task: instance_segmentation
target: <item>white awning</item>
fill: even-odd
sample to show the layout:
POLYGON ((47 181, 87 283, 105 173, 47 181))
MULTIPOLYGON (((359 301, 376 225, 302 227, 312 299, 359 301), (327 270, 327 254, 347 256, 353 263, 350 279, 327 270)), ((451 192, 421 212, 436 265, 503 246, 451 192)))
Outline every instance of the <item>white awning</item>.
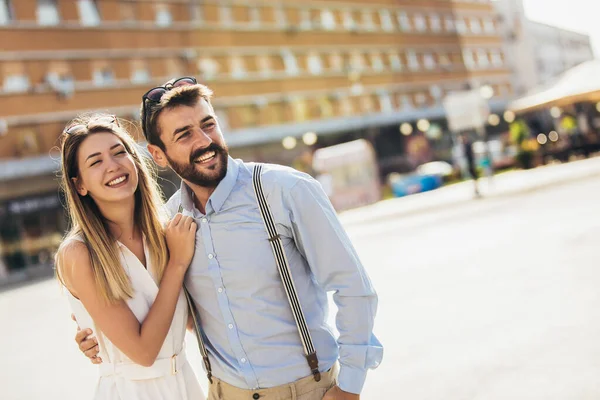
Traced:
POLYGON ((508 107, 511 111, 522 112, 538 109, 544 107, 566 105, 581 101, 600 101, 600 60, 592 60, 583 63, 565 72, 551 83, 537 88, 526 95, 510 103, 508 107))

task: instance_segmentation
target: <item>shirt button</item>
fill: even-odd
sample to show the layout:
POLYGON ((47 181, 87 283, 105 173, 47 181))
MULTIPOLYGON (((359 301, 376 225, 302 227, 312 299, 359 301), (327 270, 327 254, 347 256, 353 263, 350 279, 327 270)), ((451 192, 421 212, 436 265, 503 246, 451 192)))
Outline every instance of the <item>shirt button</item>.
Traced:
POLYGON ((214 255, 212 254, 208 254, 208 258, 211 259, 215 258, 214 257, 214 255))
POLYGON ((254 392, 253 397, 254 400, 258 400, 260 397, 261 396, 257 393, 255 393, 254 392))
POLYGON ((202 218, 201 221, 203 223, 207 223, 208 222, 207 218, 202 218))
POLYGON ((234 325, 233 327, 233 324, 229 324, 228 327, 229 329, 233 329, 234 325))
POLYGON ((222 293, 223 292, 223 288, 220 287, 217 289, 219 293, 222 293))
POLYGON ((244 358, 242 358, 241 361, 242 363, 246 363, 247 360, 244 358))

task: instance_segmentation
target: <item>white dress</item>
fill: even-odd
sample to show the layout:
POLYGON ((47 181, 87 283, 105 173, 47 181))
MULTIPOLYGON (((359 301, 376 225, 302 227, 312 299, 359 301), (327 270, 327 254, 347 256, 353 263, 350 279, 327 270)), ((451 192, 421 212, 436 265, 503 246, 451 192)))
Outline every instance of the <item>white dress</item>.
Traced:
MULTIPOLYGON (((196 376, 186 359, 184 341, 188 312, 187 304, 183 290, 180 294, 171 326, 155 363, 149 368, 134 363, 102 334, 98 332, 92 319, 82 303, 67 291, 70 305, 81 329, 90 328, 98 337, 100 356, 104 362, 99 367, 100 376, 96 389, 94 399, 99 400, 117 399, 128 400, 201 400, 205 398, 196 376)), ((144 248, 148 269, 144 268, 140 261, 126 246, 118 243, 121 254, 121 263, 129 275, 135 295, 126 302, 138 321, 142 322, 146 317, 158 293, 158 288, 145 241, 144 248)))

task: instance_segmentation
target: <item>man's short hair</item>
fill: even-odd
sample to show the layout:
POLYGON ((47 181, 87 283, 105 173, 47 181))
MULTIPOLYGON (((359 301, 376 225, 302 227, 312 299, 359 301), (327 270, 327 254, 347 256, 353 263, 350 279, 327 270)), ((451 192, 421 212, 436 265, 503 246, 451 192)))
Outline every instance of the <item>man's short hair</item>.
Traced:
MULTIPOLYGON (((142 100, 146 102, 146 115, 141 115, 142 127, 143 132, 146 139, 149 144, 156 145, 164 151, 165 147, 163 142, 160 137, 161 133, 158 123, 158 119, 163 110, 169 110, 181 106, 194 107, 202 97, 209 105, 212 108, 211 100, 213 93, 211 89, 204 85, 200 84, 190 85, 175 87, 165 93, 159 102, 154 102, 147 100, 142 100)), ((140 113, 143 114, 144 106, 142 105, 140 113)), ((165 86, 169 83, 168 81, 165 86)))

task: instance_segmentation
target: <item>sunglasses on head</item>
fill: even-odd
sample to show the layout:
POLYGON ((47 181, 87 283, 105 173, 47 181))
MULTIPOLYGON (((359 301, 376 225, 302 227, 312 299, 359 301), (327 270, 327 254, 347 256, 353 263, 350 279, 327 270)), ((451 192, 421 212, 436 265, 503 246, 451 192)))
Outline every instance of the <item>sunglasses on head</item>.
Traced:
POLYGON ((120 127, 117 117, 115 115, 106 116, 97 118, 91 120, 86 124, 79 124, 73 125, 67 128, 63 132, 63 134, 71 135, 81 130, 87 130, 91 124, 98 125, 108 125, 115 124, 120 127))
POLYGON ((163 86, 156 87, 151 89, 145 93, 142 97, 142 123, 144 135, 146 135, 146 114, 147 110, 146 105, 146 101, 150 101, 156 103, 160 102, 165 93, 177 87, 193 85, 197 84, 197 80, 193 77, 181 77, 172 82, 168 83, 163 86))

